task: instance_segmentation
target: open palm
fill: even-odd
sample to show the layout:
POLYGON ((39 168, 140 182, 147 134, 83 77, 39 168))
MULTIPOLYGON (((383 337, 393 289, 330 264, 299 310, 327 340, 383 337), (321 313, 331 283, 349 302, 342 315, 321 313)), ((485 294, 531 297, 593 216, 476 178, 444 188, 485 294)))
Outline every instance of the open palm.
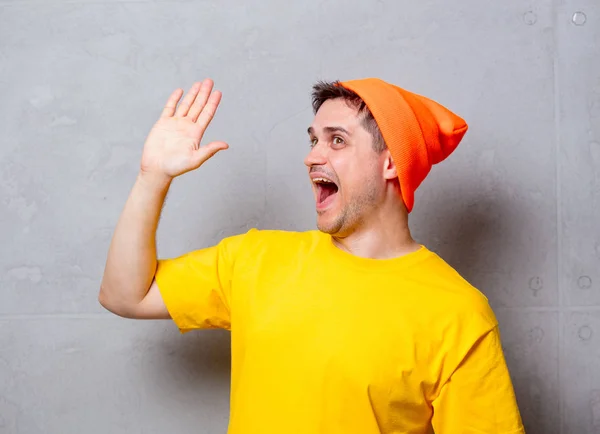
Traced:
POLYGON ((178 89, 172 93, 167 102, 158 121, 154 125, 145 142, 142 156, 141 171, 163 175, 173 178, 189 171, 197 168, 220 150, 226 149, 228 145, 223 142, 213 142, 200 147, 200 143, 206 129, 213 118, 222 96, 219 91, 212 92, 213 84, 212 80, 208 79, 201 82, 196 82, 178 106, 184 90, 178 89))

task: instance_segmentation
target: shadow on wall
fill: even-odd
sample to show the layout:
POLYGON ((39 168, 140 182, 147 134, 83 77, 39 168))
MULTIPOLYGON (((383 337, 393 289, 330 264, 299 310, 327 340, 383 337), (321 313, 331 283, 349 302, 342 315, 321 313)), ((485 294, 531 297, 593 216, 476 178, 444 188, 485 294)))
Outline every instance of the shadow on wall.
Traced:
POLYGON ((465 279, 484 292, 488 297, 493 296, 488 291, 493 288, 489 281, 481 278, 495 270, 509 258, 511 253, 502 248, 511 246, 511 221, 515 220, 517 216, 511 215, 507 203, 503 203, 502 198, 498 197, 480 196, 474 195, 458 204, 448 201, 436 202, 435 215, 422 217, 425 222, 425 228, 420 226, 414 230, 416 238, 438 254, 461 274, 465 279))
POLYGON ((205 376, 211 378, 218 382, 229 382, 231 365, 230 361, 231 357, 230 346, 230 332, 223 330, 204 330, 200 331, 193 331, 184 335, 179 339, 172 339, 162 342, 161 352, 168 358, 175 357, 178 363, 178 367, 184 371, 199 374, 189 379, 193 382, 198 381, 191 386, 201 386, 205 376))
POLYGON ((145 383, 150 388, 156 388, 154 395, 169 400, 173 397, 182 400, 181 404, 195 411, 215 411, 219 414, 228 415, 231 362, 230 341, 230 332, 223 330, 205 330, 189 332, 182 336, 170 326, 156 345, 156 349, 153 353, 153 360, 146 370, 145 375, 148 379, 145 383), (197 402, 203 402, 203 410, 197 408, 197 402))
POLYGON ((519 214, 526 211, 515 208, 514 201, 498 192, 477 192, 471 186, 455 192, 442 191, 436 194, 434 199, 420 205, 411 216, 411 228, 415 238, 439 255, 460 273, 464 278, 481 291, 497 306, 509 297, 512 281, 511 271, 519 264, 519 247, 524 241, 519 239, 523 233, 523 226, 528 220, 527 216, 519 214), (460 201, 456 201, 456 197, 461 197, 460 201))
MULTIPOLYGON (((523 214, 526 210, 515 208, 514 201, 498 192, 493 194, 478 192, 475 187, 469 186, 463 191, 451 193, 445 191, 427 205, 423 204, 411 219, 416 222, 412 232, 415 238, 444 259, 468 281, 483 292, 490 300, 491 305, 502 305, 514 280, 511 274, 521 257, 517 250, 523 241, 519 239, 525 224, 532 224, 523 214), (460 201, 453 200, 460 196, 460 201)), ((551 434, 558 433, 558 427, 542 421, 554 419, 550 416, 543 413, 550 407, 544 404, 542 391, 547 389, 541 379, 535 376, 535 367, 531 366, 534 361, 526 359, 527 352, 520 352, 521 357, 513 357, 519 345, 513 349, 512 345, 504 350, 524 425, 528 434, 551 434)))

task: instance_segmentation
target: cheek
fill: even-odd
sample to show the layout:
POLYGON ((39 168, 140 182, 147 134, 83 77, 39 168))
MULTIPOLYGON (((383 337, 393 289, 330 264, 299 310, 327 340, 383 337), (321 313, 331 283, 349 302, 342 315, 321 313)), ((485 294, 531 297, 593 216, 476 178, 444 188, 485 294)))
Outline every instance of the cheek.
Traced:
POLYGON ((339 173, 340 183, 344 195, 351 195, 357 193, 359 193, 369 186, 372 185, 374 180, 369 171, 362 165, 358 165, 354 167, 348 167, 341 173, 339 173))
POLYGON ((379 169, 379 160, 370 154, 366 155, 343 154, 340 152, 331 156, 330 161, 331 166, 338 178, 339 184, 345 195, 350 195, 354 192, 360 192, 377 184, 378 180, 383 175, 379 169))
POLYGON ((339 158, 335 159, 330 159, 331 167, 335 173, 338 182, 338 186, 343 190, 350 190, 355 183, 356 182, 358 167, 352 164, 352 161, 347 158, 339 158))
POLYGON ((361 196, 368 194, 369 196, 376 195, 382 186, 383 179, 376 165, 362 164, 355 168, 348 175, 348 184, 350 192, 361 196))

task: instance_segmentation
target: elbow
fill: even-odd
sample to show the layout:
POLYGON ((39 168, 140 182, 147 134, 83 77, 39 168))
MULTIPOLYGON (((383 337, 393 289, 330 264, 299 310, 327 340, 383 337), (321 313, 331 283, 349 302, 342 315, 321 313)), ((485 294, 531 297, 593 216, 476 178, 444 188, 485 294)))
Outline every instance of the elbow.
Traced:
POLYGON ((98 296, 98 300, 99 304, 107 310, 112 312, 110 305, 109 299, 106 293, 105 287, 101 286, 98 296))
POLYGON ((110 296, 108 294, 106 287, 102 285, 99 292, 98 297, 98 301, 101 306, 105 309, 112 313, 116 314, 114 306, 114 304, 111 300, 110 296))
POLYGON ((101 287, 98 296, 98 301, 101 306, 108 311, 118 316, 125 318, 132 318, 132 314, 125 304, 120 301, 116 299, 114 295, 111 296, 105 285, 101 285, 101 287))

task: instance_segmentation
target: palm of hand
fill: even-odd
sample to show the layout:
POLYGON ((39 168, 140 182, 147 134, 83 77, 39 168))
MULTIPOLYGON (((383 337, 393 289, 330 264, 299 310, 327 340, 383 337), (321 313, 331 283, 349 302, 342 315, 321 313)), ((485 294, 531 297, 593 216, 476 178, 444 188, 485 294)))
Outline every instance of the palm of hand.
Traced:
POLYGON ((147 140, 142 158, 142 166, 148 170, 156 169, 171 177, 175 177, 191 169, 190 162, 193 158, 194 153, 199 147, 201 136, 196 124, 187 118, 174 118, 161 118, 154 126, 147 140))
POLYGON ((182 91, 178 89, 170 97, 159 119, 153 127, 146 140, 142 157, 141 166, 142 171, 154 173, 173 178, 196 168, 220 150, 229 147, 225 142, 213 142, 204 146, 200 146, 201 139, 219 104, 221 95, 218 91, 211 94, 212 86, 212 80, 207 80, 202 83, 196 83, 177 108, 182 91))

